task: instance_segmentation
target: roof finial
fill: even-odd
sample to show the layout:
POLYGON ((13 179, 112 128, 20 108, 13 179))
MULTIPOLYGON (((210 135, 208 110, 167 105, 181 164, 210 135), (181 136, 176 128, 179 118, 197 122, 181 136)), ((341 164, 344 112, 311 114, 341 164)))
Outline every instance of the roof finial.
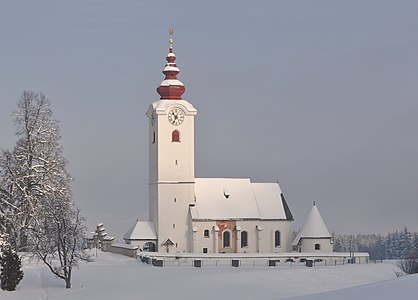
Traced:
POLYGON ((170 40, 169 38, 170 51, 173 47, 173 35, 174 31, 171 27, 171 29, 169 29, 170 40))

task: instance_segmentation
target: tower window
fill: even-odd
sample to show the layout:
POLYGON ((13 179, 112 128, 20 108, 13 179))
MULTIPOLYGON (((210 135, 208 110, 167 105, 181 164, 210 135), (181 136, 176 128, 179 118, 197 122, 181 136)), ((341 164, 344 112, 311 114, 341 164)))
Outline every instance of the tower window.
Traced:
POLYGON ((281 245, 281 235, 280 231, 276 230, 278 231, 275 231, 274 241, 275 247, 280 247, 281 245))
POLYGON ((178 130, 174 130, 172 133, 172 142, 180 142, 180 134, 178 130))
POLYGON ((207 230, 204 230, 204 236, 205 238, 209 238, 209 230, 205 229, 207 230))
POLYGON ((153 131, 152 143, 154 144, 156 140, 156 138, 155 131, 153 131))
POLYGON ((320 250, 320 244, 315 244, 315 250, 320 250))

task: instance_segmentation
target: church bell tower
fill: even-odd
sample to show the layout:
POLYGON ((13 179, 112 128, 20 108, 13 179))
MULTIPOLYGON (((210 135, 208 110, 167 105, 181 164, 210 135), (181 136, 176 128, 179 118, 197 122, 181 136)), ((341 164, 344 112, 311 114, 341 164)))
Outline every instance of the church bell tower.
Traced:
POLYGON ((160 99, 150 105, 146 114, 149 120, 149 219, 154 223, 157 235, 157 251, 174 253, 179 252, 191 252, 192 243, 190 238, 191 226, 189 211, 189 206, 194 200, 194 120, 197 110, 187 101, 181 98, 185 90, 184 84, 176 78, 180 71, 175 62, 176 58, 173 49, 172 29, 170 31, 169 52, 166 58, 167 62, 163 71, 165 78, 157 89, 160 99))

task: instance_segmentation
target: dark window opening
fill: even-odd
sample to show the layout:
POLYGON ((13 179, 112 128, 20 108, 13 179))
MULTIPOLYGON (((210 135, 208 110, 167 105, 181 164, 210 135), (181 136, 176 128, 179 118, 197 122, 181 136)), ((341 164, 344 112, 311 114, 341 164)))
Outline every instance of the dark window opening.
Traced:
POLYGON ((209 235, 209 230, 205 229, 207 230, 204 230, 204 236, 205 238, 209 238, 210 234, 209 235))
POLYGON ((275 231, 275 247, 280 247, 281 245, 281 235, 280 231, 276 230, 278 231, 275 231))
POLYGON ((180 142, 180 134, 178 130, 174 130, 172 133, 172 142, 180 142))
POLYGON ((223 234, 223 248, 229 248, 231 244, 230 241, 231 237, 231 233, 228 231, 224 231, 223 234))
POLYGON ((248 232, 246 231, 242 231, 241 234, 241 248, 248 247, 248 232))
POLYGON ((320 244, 315 244, 315 250, 320 250, 320 244))

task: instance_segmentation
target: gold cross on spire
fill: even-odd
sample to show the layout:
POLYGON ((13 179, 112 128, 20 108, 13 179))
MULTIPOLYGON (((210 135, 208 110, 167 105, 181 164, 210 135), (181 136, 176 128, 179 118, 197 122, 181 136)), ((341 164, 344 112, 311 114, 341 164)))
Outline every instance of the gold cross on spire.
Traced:
POLYGON ((173 29, 169 29, 170 40, 169 38, 170 50, 173 46, 173 31, 174 33, 173 29))

